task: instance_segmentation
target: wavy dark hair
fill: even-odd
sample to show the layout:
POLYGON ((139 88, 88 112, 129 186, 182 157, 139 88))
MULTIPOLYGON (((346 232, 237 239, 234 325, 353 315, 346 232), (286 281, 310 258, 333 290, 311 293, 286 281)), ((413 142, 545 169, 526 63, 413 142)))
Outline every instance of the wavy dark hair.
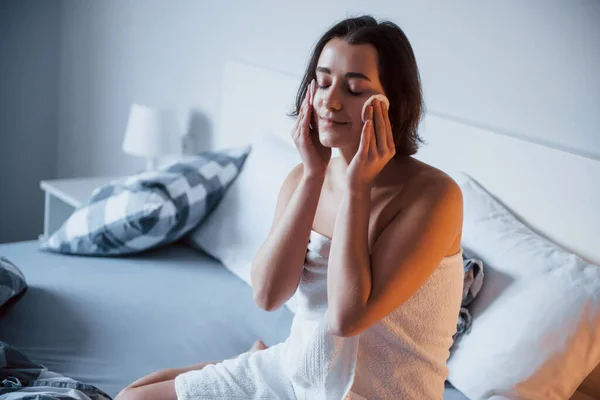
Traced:
POLYGON ((331 27, 317 42, 311 56, 296 96, 295 108, 289 116, 298 117, 301 105, 311 81, 316 78, 316 69, 319 57, 326 44, 333 38, 343 38, 348 44, 371 44, 377 50, 379 78, 387 96, 390 100, 389 115, 396 148, 396 157, 414 155, 423 141, 418 132, 418 126, 422 117, 424 106, 420 76, 412 47, 407 37, 400 27, 391 21, 378 22, 373 16, 366 15, 342 20, 331 27))

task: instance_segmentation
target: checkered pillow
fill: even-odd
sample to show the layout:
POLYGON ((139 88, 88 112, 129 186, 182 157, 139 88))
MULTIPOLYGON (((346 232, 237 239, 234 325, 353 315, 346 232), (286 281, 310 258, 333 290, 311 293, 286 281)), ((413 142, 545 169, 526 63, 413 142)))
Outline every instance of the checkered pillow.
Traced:
POLYGON ((5 258, 0 256, 0 308, 10 300, 14 298, 27 288, 25 278, 21 271, 13 264, 5 258))
POLYGON ((95 190, 86 204, 73 213, 59 230, 41 244, 41 249, 68 254, 89 255, 118 255, 129 254, 172 243, 200 224, 214 209, 232 182, 240 172, 250 150, 250 146, 216 152, 207 152, 188 158, 156 171, 146 172, 120 180, 114 181, 95 190))

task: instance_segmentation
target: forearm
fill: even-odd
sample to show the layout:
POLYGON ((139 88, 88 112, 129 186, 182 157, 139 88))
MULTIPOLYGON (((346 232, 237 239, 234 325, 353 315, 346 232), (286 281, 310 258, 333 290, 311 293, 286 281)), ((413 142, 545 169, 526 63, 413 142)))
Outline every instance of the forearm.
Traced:
POLYGON ((290 199, 281 219, 260 248, 252 263, 252 280, 255 296, 258 302, 267 309, 274 309, 278 308, 293 295, 297 287, 304 263, 310 233, 315 216, 324 177, 303 177, 290 199))
POLYGON ((372 279, 368 241, 368 231, 371 201, 370 196, 370 189, 358 192, 345 192, 336 219, 329 260, 327 285, 329 310, 329 325, 333 332, 341 333, 354 330, 352 317, 365 307, 370 296, 372 287, 372 279))

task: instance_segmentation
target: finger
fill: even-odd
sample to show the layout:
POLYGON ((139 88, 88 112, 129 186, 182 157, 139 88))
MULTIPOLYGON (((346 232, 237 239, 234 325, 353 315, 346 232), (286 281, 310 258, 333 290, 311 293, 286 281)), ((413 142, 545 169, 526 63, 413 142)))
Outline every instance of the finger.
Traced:
POLYGON ((317 123, 315 114, 314 109, 314 100, 316 92, 317 84, 315 79, 314 78, 311 82, 310 89, 310 113, 309 118, 311 126, 312 124, 311 131, 315 133, 317 132, 317 123))
POLYGON ((304 119, 301 126, 302 132, 303 135, 307 137, 309 136, 310 129, 309 124, 310 126, 311 116, 311 112, 312 106, 310 106, 307 102, 304 112, 304 119))
POLYGON ((374 112, 375 130, 375 134, 377 146, 376 147, 379 153, 380 154, 384 154, 387 150, 387 139, 386 135, 387 131, 385 121, 384 122, 382 103, 381 101, 376 101, 374 112))
POLYGON ((359 147, 357 151, 357 155, 366 159, 368 158, 369 150, 369 143, 371 135, 370 130, 370 126, 372 125, 372 121, 367 119, 363 127, 360 140, 359 147))
POLYGON ((365 155, 366 159, 372 159, 374 155, 374 150, 376 150, 376 143, 374 135, 374 106, 375 100, 373 104, 368 106, 365 111, 365 134, 369 140, 367 142, 369 146, 366 149, 365 155))
POLYGON ((384 116, 386 127, 387 135, 387 139, 388 149, 395 155, 396 150, 395 147, 394 138, 391 126, 391 122, 389 118, 389 111, 388 107, 384 105, 384 116))
POLYGON ((376 137, 374 119, 370 120, 368 136, 369 136, 369 159, 373 160, 377 158, 378 156, 377 138, 376 137))
POLYGON ((314 94, 314 88, 313 84, 315 80, 313 79, 308 85, 308 86, 306 90, 306 96, 308 100, 308 106, 307 110, 308 114, 308 130, 311 131, 314 129, 314 126, 311 126, 313 121, 312 118, 312 102, 314 94))
MULTIPOLYGON (((308 100, 309 96, 308 95, 308 90, 305 94, 305 95, 301 104, 299 116, 299 121, 300 121, 302 121, 302 117, 306 114, 306 111, 308 107, 308 100)), ((299 127, 301 127, 303 123, 299 122, 299 127)))
POLYGON ((314 92, 314 79, 310 83, 308 91, 309 93, 308 99, 307 116, 309 123, 309 125, 312 120, 313 102, 314 92))
POLYGON ((298 113, 298 117, 296 118, 296 122, 293 129, 292 130, 291 135, 294 139, 298 134, 299 129, 302 125, 303 117, 305 113, 304 110, 304 103, 303 103, 300 108, 298 113))
POLYGON ((365 111, 365 122, 368 120, 373 120, 373 116, 374 112, 373 105, 369 105, 365 111))
POLYGON ((373 105, 369 105, 365 110, 365 123, 363 124, 363 128, 361 134, 361 144, 365 140, 366 145, 362 148, 365 158, 368 158, 369 148, 372 144, 372 140, 373 115, 373 105))
POLYGON ((310 82, 309 89, 309 105, 312 106, 313 104, 314 97, 315 93, 315 85, 316 87, 315 79, 314 79, 310 82))
POLYGON ((307 101, 305 100, 301 107, 299 117, 297 121, 297 124, 294 131, 295 131, 295 136, 299 138, 302 137, 304 128, 305 124, 306 125, 308 109, 307 101))

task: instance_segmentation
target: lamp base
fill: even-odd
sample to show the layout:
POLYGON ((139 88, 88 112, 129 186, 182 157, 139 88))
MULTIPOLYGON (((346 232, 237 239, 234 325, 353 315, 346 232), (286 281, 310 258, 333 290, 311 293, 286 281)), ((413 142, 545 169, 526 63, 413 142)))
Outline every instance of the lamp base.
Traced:
POLYGON ((152 171, 156 169, 157 165, 157 158, 155 157, 147 157, 146 160, 146 171, 152 171))

